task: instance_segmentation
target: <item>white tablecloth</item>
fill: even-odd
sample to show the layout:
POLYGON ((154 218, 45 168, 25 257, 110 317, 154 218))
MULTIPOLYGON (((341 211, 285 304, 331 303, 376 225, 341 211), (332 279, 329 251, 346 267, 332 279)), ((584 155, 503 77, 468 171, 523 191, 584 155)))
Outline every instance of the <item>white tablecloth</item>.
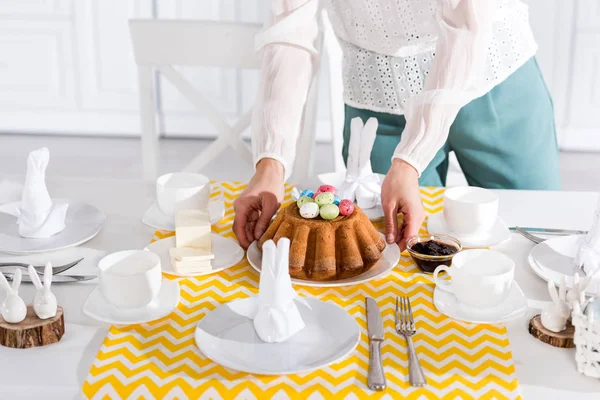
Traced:
MULTIPOLYGON (((54 285, 54 292, 65 311, 66 333, 61 342, 44 348, 23 350, 17 350, 0 347, 0 399, 61 399, 78 398, 81 386, 108 329, 83 315, 80 308, 95 285, 54 285)), ((85 246, 110 252, 127 249, 142 248, 150 241, 154 231, 140 222, 145 209, 152 204, 154 185, 140 181, 115 180, 49 179, 48 183, 53 196, 89 202, 103 210, 108 216, 107 224, 103 231, 85 246)), ((525 399, 600 399, 600 381, 580 375, 576 370, 573 349, 557 349, 536 340, 527 333, 527 320, 538 311, 532 307, 527 317, 509 324, 508 331, 519 381, 525 399)), ((500 214, 508 226, 549 227, 571 229, 588 229, 597 198, 595 193, 575 192, 500 191, 500 214)), ((544 282, 535 275, 526 263, 527 256, 533 244, 514 234, 511 241, 497 248, 512 257, 517 264, 516 279, 534 308, 549 300, 544 282)), ((21 293, 25 299, 33 298, 33 286, 22 285, 21 293)))

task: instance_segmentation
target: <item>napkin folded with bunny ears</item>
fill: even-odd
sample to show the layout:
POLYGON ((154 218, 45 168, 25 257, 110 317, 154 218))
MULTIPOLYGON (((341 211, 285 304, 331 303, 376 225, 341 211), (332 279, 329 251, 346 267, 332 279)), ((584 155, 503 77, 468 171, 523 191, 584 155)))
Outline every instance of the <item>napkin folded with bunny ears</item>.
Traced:
POLYGON ((264 243, 261 273, 260 277, 257 312, 253 319, 255 330, 261 340, 271 343, 284 341, 303 329, 305 325, 297 306, 297 301, 303 302, 308 307, 306 303, 298 297, 292 286, 289 270, 289 254, 290 240, 286 238, 279 238, 277 245, 271 240, 264 243))
POLYGON ((65 203, 53 203, 48 192, 45 181, 46 168, 49 162, 49 150, 46 148, 41 148, 30 153, 27 160, 27 172, 20 205, 18 212, 18 216, 19 233, 22 237, 29 238, 46 238, 60 232, 65 229, 65 224, 66 216, 69 205, 65 203))
POLYGON ((373 173, 370 158, 375 139, 378 126, 378 122, 376 118, 369 118, 364 126, 361 118, 357 117, 351 120, 351 130, 347 163, 347 170, 345 179, 338 191, 341 198, 357 202, 358 206, 364 209, 369 209, 374 207, 380 202, 381 188, 381 182, 379 176, 373 173))

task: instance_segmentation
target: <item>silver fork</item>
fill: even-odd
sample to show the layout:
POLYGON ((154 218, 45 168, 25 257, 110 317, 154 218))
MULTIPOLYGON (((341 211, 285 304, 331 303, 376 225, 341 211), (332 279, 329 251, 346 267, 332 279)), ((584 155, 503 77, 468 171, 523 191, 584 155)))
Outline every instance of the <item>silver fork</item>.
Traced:
POLYGON ((519 227, 516 227, 515 230, 517 232, 529 240, 537 244, 539 244, 545 241, 546 239, 537 236, 532 234, 525 230, 519 227))
MULTIPOLYGON (((76 265, 81 262, 85 258, 81 258, 73 262, 60 266, 53 266, 53 275, 59 274, 68 270, 76 265)), ((0 268, 12 267, 16 267, 27 268, 31 264, 24 263, 10 262, 5 263, 0 263, 0 268)), ((35 270, 40 274, 44 273, 45 266, 34 266, 35 270)))
POLYGON ((426 379, 416 353, 412 339, 412 337, 416 332, 410 301, 409 297, 402 297, 400 303, 400 310, 399 307, 399 299, 397 295, 396 300, 395 327, 397 332, 406 338, 408 350, 409 380, 411 385, 417 387, 425 386, 427 383, 426 379))

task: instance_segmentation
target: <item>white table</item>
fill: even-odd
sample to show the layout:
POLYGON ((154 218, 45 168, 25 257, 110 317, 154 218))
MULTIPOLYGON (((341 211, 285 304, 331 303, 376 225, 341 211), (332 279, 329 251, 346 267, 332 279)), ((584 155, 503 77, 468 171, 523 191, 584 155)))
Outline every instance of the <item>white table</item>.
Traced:
MULTIPOLYGON (((80 308, 95 285, 54 285, 59 304, 65 308, 66 333, 61 342, 46 348, 22 350, 0 348, 0 399, 35 398, 43 395, 44 399, 57 399, 76 398, 108 329, 83 315, 80 308)), ((155 230, 140 223, 144 211, 152 203, 154 186, 141 181, 60 179, 47 182, 54 197, 72 198, 91 203, 106 212, 108 219, 105 229, 94 239, 85 245, 110 252, 126 249, 143 248, 150 240, 155 230)), ((580 375, 576 370, 573 349, 555 349, 532 338, 527 331, 527 320, 539 310, 532 308, 527 317, 511 323, 508 328, 518 378, 525 399, 598 399, 600 395, 600 381, 580 375)), ((595 193, 567 192, 497 191, 501 197, 500 215, 508 225, 578 229, 588 229, 597 198, 595 193)), ((527 264, 526 258, 533 245, 522 237, 513 234, 512 241, 497 248, 514 258, 517 266, 516 278, 534 308, 549 300, 544 282, 535 275, 527 264)), ((23 284, 21 293, 27 298, 33 297, 33 288, 23 284)))

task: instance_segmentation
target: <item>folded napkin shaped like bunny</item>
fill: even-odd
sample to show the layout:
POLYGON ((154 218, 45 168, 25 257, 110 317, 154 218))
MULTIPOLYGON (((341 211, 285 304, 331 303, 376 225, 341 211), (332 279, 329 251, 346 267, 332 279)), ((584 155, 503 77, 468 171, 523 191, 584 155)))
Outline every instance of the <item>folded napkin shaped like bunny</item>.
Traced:
POLYGON ((341 198, 357 202, 358 206, 364 209, 369 209, 374 207, 380 202, 381 188, 381 184, 379 176, 373 173, 370 158, 375 139, 378 126, 378 122, 376 118, 369 118, 364 126, 361 118, 357 117, 351 120, 351 132, 348 153, 346 178, 339 189, 341 198))
POLYGON ((301 300, 293 289, 289 272, 289 253, 290 241, 286 238, 280 238, 277 245, 271 240, 264 243, 263 248, 262 268, 260 278, 258 300, 258 310, 253 320, 255 329, 261 340, 271 343, 284 341, 303 329, 305 324, 295 303, 301 300))
POLYGON ((49 150, 46 148, 41 148, 30 153, 27 162, 27 172, 17 222, 19 226, 19 233, 22 237, 31 238, 46 238, 60 232, 65 229, 65 222, 67 210, 69 205, 65 203, 57 204, 53 204, 47 189, 45 181, 45 174, 49 159, 49 150))

